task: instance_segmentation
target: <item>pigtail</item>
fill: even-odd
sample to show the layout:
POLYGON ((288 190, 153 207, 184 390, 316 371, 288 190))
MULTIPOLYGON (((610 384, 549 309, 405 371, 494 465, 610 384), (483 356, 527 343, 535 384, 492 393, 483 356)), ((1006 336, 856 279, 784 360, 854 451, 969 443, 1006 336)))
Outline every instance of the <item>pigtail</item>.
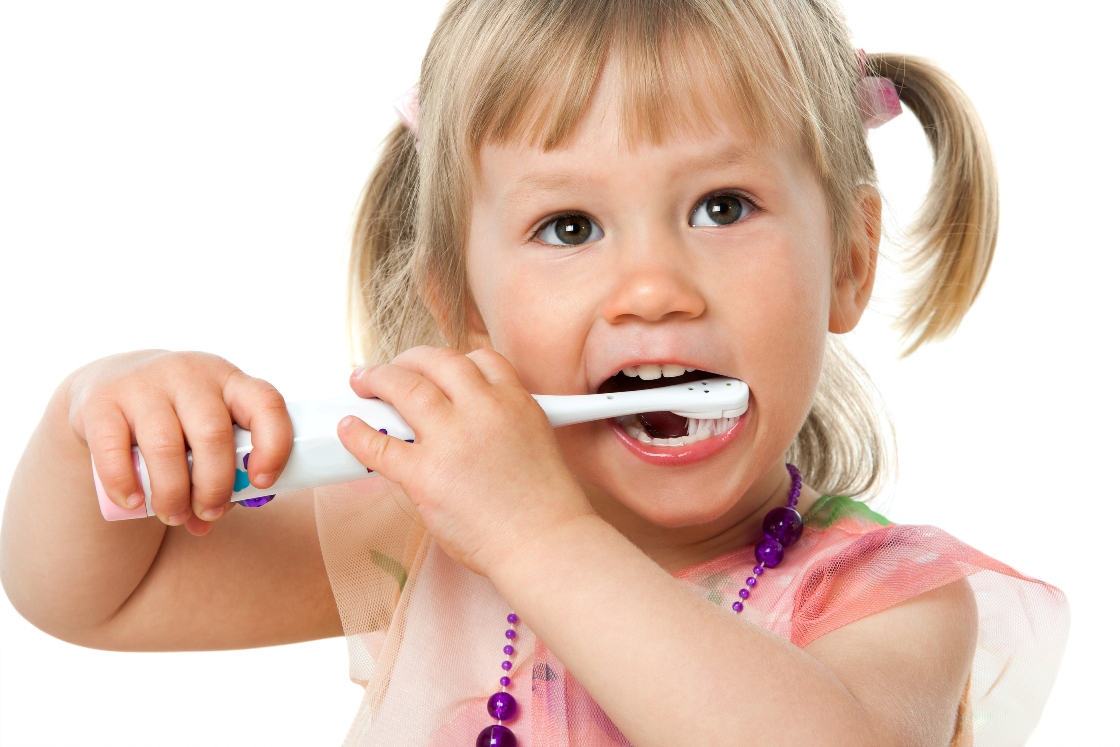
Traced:
POLYGON ((906 356, 926 342, 943 338, 952 333, 977 297, 992 260, 998 230, 998 199, 996 171, 993 156, 978 114, 964 92, 941 70, 924 59, 892 54, 869 54, 867 61, 868 74, 892 80, 903 103, 913 111, 924 129, 934 155, 932 184, 910 233, 915 248, 911 266, 920 280, 907 296, 906 310, 898 323, 908 341, 906 356))
POLYGON ((349 266, 348 317, 352 356, 364 363, 388 361, 401 349, 424 343, 439 344, 440 334, 415 285, 413 269, 416 251, 416 227, 415 222, 419 176, 419 157, 414 136, 403 124, 398 124, 386 139, 381 156, 364 188, 355 218, 349 266))

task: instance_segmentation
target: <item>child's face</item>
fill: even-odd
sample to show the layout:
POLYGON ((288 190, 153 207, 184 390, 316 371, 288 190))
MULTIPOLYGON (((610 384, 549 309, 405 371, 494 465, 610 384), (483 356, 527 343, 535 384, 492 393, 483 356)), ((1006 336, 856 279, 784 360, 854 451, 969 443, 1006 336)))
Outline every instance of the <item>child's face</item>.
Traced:
POLYGON ((833 291, 831 232, 824 194, 805 156, 761 144, 730 118, 710 134, 677 134, 658 146, 630 149, 619 141, 618 110, 610 93, 600 93, 569 145, 548 152, 526 147, 486 145, 481 149, 467 254, 468 281, 479 315, 470 322, 475 344, 489 344, 513 362, 526 388, 534 393, 585 394, 642 381, 619 372, 646 364, 693 368, 746 381, 751 390, 749 410, 731 430, 684 446, 661 446, 635 438, 636 431, 665 436, 675 426, 603 421, 558 429, 556 434, 571 467, 600 511, 626 510, 663 527, 681 527, 719 520, 769 479, 809 411, 820 371, 833 291))

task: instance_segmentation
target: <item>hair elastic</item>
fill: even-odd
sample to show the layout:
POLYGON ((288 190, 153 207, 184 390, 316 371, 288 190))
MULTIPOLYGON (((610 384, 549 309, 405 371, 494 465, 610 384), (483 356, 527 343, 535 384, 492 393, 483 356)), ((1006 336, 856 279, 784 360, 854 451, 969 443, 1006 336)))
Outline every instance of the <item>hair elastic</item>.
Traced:
POLYGON ((418 149, 420 142, 419 102, 418 97, 418 84, 415 84, 395 100, 393 106, 398 118, 414 136, 418 149))
POLYGON ((902 113, 902 108, 894 82, 887 78, 868 75, 867 54, 864 49, 857 49, 856 53, 860 67, 861 77, 857 85, 857 98, 864 130, 869 130, 882 126, 902 113))

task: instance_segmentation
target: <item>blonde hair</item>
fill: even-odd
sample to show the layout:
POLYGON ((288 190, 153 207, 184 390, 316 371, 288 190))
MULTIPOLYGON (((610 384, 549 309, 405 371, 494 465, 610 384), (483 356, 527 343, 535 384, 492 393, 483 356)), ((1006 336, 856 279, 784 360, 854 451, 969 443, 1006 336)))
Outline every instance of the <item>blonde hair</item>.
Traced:
MULTIPOLYGON (((466 346, 464 323, 471 301, 464 268, 473 172, 482 143, 522 142, 546 149, 562 146, 586 111, 609 59, 618 65, 622 86, 623 137, 627 143, 657 143, 676 131, 711 124, 697 93, 696 80, 718 81, 737 116, 765 142, 801 147, 811 160, 826 195, 834 239, 834 273, 850 273, 849 248, 858 188, 877 180, 857 101, 857 83, 865 73, 893 80, 901 99, 922 123, 934 154, 933 182, 912 232, 914 249, 909 268, 915 278, 899 323, 910 352, 926 342, 946 336, 954 330, 980 290, 994 249, 998 213, 994 164, 981 124, 969 100, 950 78, 928 61, 903 55, 870 54, 864 71, 839 8, 825 0, 452 0, 442 15, 423 62, 419 90, 422 149, 403 124, 394 129, 365 188, 357 214, 351 256, 351 331, 364 361, 383 361, 416 344, 466 346)), ((810 484, 827 493, 866 494, 881 482, 888 452, 872 390, 863 369, 833 340, 810 414, 789 451, 810 484)))

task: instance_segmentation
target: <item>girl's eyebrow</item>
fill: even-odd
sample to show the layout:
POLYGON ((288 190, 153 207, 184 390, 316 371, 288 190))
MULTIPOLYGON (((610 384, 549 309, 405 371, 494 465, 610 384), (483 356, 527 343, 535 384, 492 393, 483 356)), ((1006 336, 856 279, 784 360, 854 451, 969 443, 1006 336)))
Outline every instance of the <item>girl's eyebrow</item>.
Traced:
POLYGON ((744 146, 740 144, 736 144, 712 153, 706 153, 682 162, 679 166, 682 171, 709 170, 731 167, 745 167, 750 166, 754 172, 768 173, 772 168, 772 159, 766 157, 756 148, 744 146))
POLYGON ((559 192, 590 187, 596 180, 586 175, 582 175, 559 173, 530 173, 518 179, 514 186, 508 194, 509 199, 517 200, 526 197, 531 193, 544 192, 559 192))
MULTIPOLYGON (((773 160, 764 156, 755 148, 745 147, 741 144, 735 144, 717 151, 684 157, 667 167, 681 173, 720 169, 750 167, 754 175, 763 176, 773 172, 773 160)), ((518 178, 506 198, 517 202, 534 193, 576 191, 592 187, 599 179, 587 174, 581 174, 548 172, 550 173, 530 173, 518 178)))

